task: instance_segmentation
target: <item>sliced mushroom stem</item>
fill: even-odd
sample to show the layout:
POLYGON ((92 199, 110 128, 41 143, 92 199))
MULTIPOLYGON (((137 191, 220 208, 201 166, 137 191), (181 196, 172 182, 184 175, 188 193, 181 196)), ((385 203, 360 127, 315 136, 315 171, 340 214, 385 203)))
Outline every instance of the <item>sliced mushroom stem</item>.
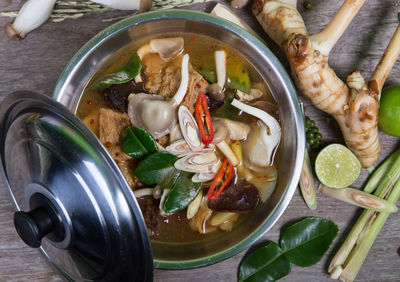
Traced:
POLYGON ((189 69, 188 67, 189 57, 188 53, 183 56, 182 62, 181 75, 181 82, 177 92, 176 93, 172 99, 171 99, 175 105, 179 105, 182 101, 186 93, 188 87, 189 77, 189 69))
POLYGON ((267 165, 271 165, 273 161, 273 155, 275 148, 279 145, 281 137, 281 129, 278 121, 266 112, 262 110, 252 106, 250 106, 241 102, 234 98, 231 104, 237 108, 261 120, 265 125, 268 129, 268 133, 263 135, 262 140, 265 146, 265 157, 267 160, 267 165))
POLYGON ((386 212, 390 213, 397 212, 398 208, 394 205, 383 199, 356 189, 350 188, 344 188, 340 189, 330 188, 320 184, 319 190, 326 195, 339 200, 361 207, 381 212, 386 212))
POLYGON ((231 164, 231 165, 235 167, 239 165, 240 162, 233 151, 232 150, 228 143, 225 141, 219 142, 221 143, 216 144, 216 146, 225 156, 229 161, 231 164))
POLYGON ((153 194, 153 190, 155 189, 151 188, 141 188, 143 189, 136 190, 133 192, 136 198, 138 198, 146 196, 152 196, 153 194))
POLYGON ((221 50, 217 51, 215 51, 215 59, 216 67, 217 79, 217 83, 221 89, 224 89, 224 87, 226 80, 226 55, 225 51, 221 50))

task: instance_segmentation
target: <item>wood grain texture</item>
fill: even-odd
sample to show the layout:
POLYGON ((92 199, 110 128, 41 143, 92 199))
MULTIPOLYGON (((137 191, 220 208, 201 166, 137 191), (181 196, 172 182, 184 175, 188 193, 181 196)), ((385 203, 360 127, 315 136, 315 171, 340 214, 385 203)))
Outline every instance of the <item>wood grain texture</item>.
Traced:
MULTIPOLYGON (((104 14, 94 14, 85 16, 77 20, 69 20, 59 23, 48 22, 30 34, 21 42, 10 41, 0 29, 0 100, 13 91, 27 89, 50 95, 60 73, 71 57, 92 37, 110 24, 100 21, 104 17, 111 18, 127 13, 120 11, 114 11, 104 14)), ((400 10, 400 0, 368 0, 331 53, 330 64, 343 80, 356 67, 367 79, 371 75, 398 23, 397 14, 400 10)), ((58 281, 62 279, 39 252, 25 246, 18 237, 12 223, 13 208, 3 179, 0 179, 0 281, 58 281)), ((306 216, 320 216, 334 221, 340 227, 340 233, 328 254, 322 261, 312 267, 304 268, 294 266, 292 272, 282 281, 329 281, 326 269, 330 258, 359 214, 359 209, 318 194, 318 208, 315 212, 308 210, 297 190, 290 205, 274 227, 256 244, 262 244, 267 241, 278 241, 281 228, 288 223, 306 216)), ((400 257, 396 251, 400 246, 400 218, 398 213, 390 216, 372 248, 357 278, 358 281, 400 281, 400 257)), ((155 281, 235 281, 237 276, 237 268, 245 251, 227 260, 204 268, 181 271, 155 270, 155 281)), ((311 33, 318 31, 327 23, 342 2, 333 0, 312 0, 312 9, 304 10, 302 6, 303 1, 299 1, 299 8, 311 33)), ((316 121, 325 140, 329 142, 343 142, 339 129, 331 118, 305 101, 307 115, 316 121)), ((264 38, 268 45, 283 63, 287 67, 284 56, 274 43, 265 35, 248 8, 236 12, 264 38)), ((385 158, 397 145, 398 139, 381 133, 382 151, 379 161, 385 158)), ((0 11, 18 10, 24 1, 18 0, 1 0, 0 11)), ((400 84, 400 60, 398 60, 387 81, 387 85, 400 84)), ((192 5, 191 9, 208 11, 213 7, 213 3, 192 5)), ((355 186, 362 186, 367 176, 365 169, 355 186)), ((0 16, 0 28, 11 20, 0 16)))

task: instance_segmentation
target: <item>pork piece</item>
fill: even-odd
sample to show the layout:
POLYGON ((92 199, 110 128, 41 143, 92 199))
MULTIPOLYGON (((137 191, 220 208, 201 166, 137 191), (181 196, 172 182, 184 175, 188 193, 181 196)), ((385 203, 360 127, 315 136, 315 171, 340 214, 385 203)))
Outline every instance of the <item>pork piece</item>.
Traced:
POLYGON ((99 137, 101 141, 107 149, 112 157, 116 162, 123 174, 131 188, 135 188, 136 184, 138 180, 134 175, 134 170, 136 166, 136 160, 131 158, 131 157, 123 152, 120 141, 123 133, 127 127, 131 125, 130 120, 127 114, 118 112, 111 109, 101 108, 99 111, 99 137))
MULTIPOLYGON (((157 94, 163 97, 170 98, 174 96, 179 87, 181 78, 181 59, 179 58, 167 65, 159 56, 151 56, 151 61, 148 57, 144 62, 144 73, 146 77, 146 89, 151 93, 157 94), (157 69, 157 62, 160 63, 157 69)), ((194 107, 197 97, 200 92, 207 92, 208 84, 198 72, 189 64, 189 79, 188 90, 181 104, 186 106, 193 114, 194 111, 194 107)))
POLYGON ((258 205, 259 201, 258 191, 256 187, 249 182, 244 180, 239 183, 235 185, 231 184, 225 188, 217 199, 213 200, 209 200, 208 207, 213 210, 223 212, 244 212, 249 211, 253 209, 258 205))

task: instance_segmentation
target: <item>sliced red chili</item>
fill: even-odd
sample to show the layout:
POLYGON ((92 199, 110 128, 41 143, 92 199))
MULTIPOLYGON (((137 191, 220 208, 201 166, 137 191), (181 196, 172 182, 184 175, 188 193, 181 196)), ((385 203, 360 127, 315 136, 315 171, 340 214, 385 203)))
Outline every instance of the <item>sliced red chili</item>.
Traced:
POLYGON ((210 144, 214 136, 214 134, 212 122, 211 117, 207 103, 207 100, 205 95, 204 92, 200 92, 197 99, 195 107, 195 117, 198 124, 202 139, 202 141, 206 146, 210 144), (206 131, 205 129, 206 126, 206 131))
POLYGON ((212 182, 210 186, 207 194, 209 199, 213 200, 217 199, 225 188, 230 182, 234 176, 235 174, 234 167, 227 161, 229 160, 225 158, 216 176, 212 182))

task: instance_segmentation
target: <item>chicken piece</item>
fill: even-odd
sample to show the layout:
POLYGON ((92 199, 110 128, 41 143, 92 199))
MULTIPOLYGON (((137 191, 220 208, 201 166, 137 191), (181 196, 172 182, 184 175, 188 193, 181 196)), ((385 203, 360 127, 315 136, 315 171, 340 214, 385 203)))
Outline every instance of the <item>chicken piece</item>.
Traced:
POLYGON ((120 141, 123 133, 126 128, 131 125, 128 115, 124 113, 120 113, 114 110, 105 108, 101 108, 99 111, 99 137, 101 141, 107 149, 112 157, 116 162, 123 174, 131 188, 134 189, 138 180, 134 174, 134 169, 136 165, 136 160, 132 158, 123 152, 120 141))
MULTIPOLYGON (((172 98, 179 87, 181 76, 181 56, 169 64, 167 65, 158 55, 154 54, 152 55, 148 55, 144 61, 144 73, 146 76, 146 89, 148 89, 150 93, 154 93, 167 98, 172 98)), ((181 104, 186 106, 193 114, 194 110, 194 107, 197 97, 200 92, 206 92, 208 85, 207 81, 189 64, 189 79, 188 90, 181 104)))

